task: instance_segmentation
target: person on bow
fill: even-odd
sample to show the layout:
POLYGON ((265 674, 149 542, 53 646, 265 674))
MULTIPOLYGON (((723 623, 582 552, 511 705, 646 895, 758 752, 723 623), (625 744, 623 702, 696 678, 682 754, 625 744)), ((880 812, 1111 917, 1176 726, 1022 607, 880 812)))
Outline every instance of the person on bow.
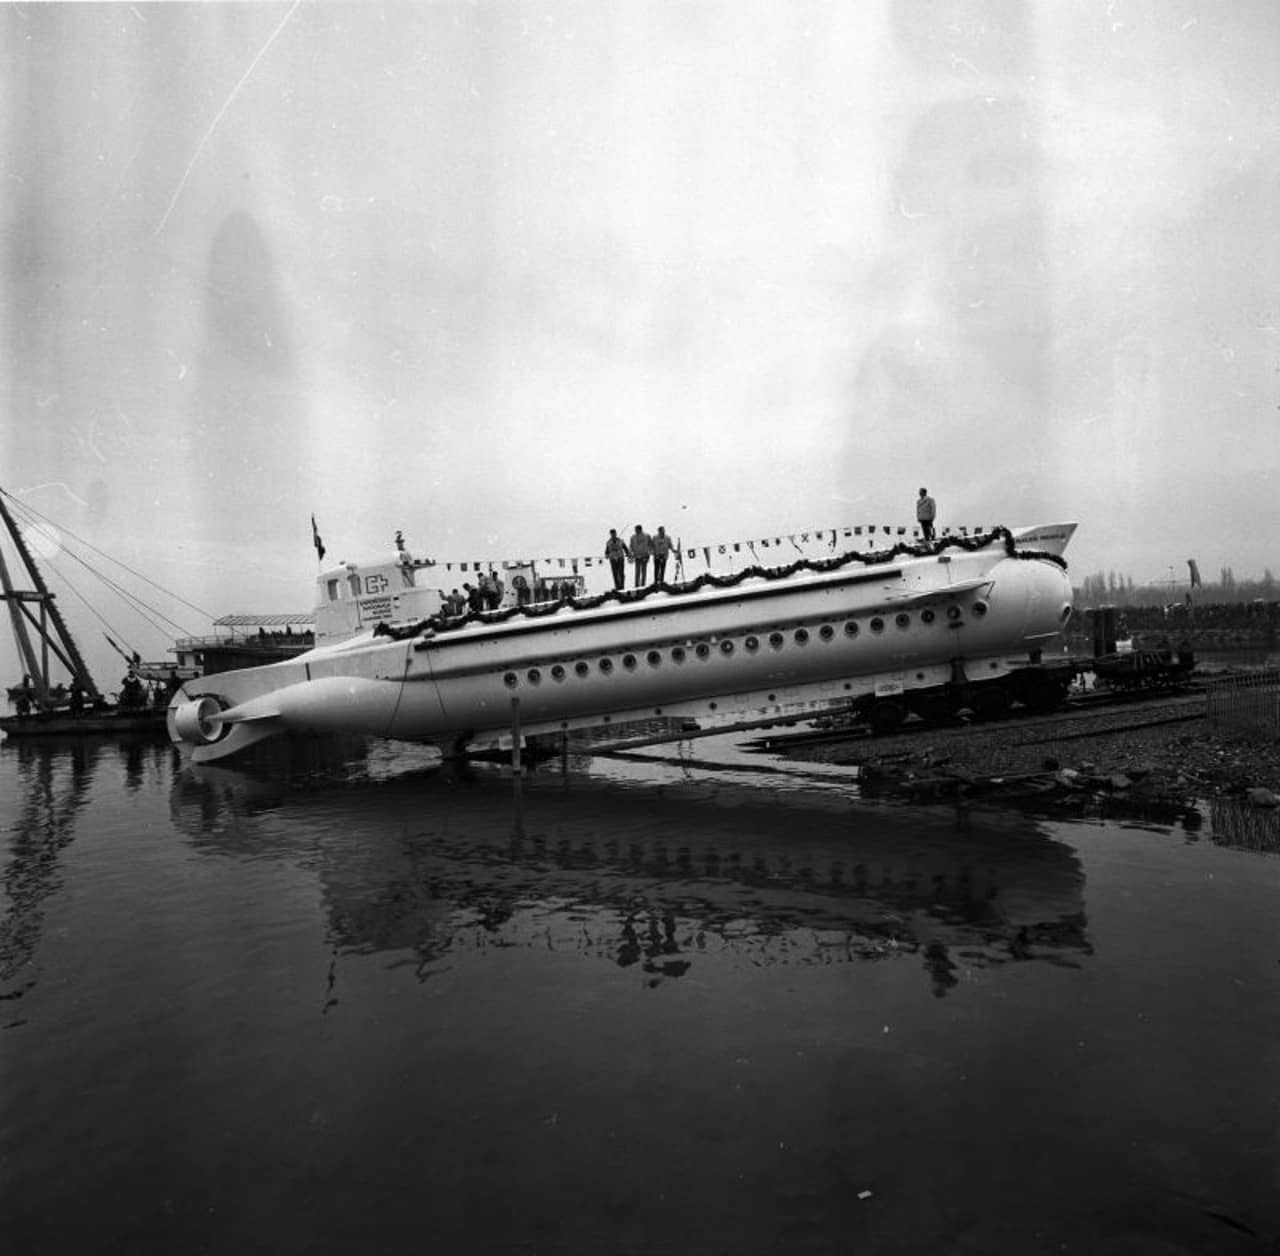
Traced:
POLYGON ((935 539, 935 531, 936 505, 934 500, 929 494, 927 488, 921 487, 919 491, 916 509, 918 524, 924 540, 929 543, 935 539))

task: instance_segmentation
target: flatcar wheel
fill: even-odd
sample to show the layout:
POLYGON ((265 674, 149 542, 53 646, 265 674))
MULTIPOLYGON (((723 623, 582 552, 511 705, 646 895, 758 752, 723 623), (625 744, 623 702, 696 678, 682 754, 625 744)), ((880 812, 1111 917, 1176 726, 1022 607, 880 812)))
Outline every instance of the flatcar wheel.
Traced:
POLYGON ((905 707, 901 702, 891 699, 880 699, 874 703, 870 713, 870 721, 873 733, 877 735, 888 735, 898 730, 905 719, 907 712, 905 707))
POLYGON ((955 704, 944 694, 933 693, 914 698, 911 703, 911 710, 925 722, 931 724, 943 724, 955 715, 955 704))
POLYGON ((1045 678, 1032 679, 1027 689, 1023 700, 1026 707, 1034 713, 1049 713, 1061 707, 1067 697, 1065 687, 1053 680, 1045 678))
POLYGON ((991 720, 1000 718, 1008 711, 1011 699, 1008 691, 1003 685, 996 683, 989 683, 979 687, 974 691, 972 699, 972 709, 975 716, 982 720, 991 720))

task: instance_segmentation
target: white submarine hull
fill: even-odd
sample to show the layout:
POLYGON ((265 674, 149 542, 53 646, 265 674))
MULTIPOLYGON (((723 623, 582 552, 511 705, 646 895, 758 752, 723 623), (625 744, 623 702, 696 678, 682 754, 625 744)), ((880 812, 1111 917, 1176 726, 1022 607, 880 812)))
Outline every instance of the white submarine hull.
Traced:
POLYGON ((1063 524, 1011 533, 1001 529, 978 541, 943 541, 932 547, 798 564, 786 573, 755 571, 733 577, 586 599, 531 613, 510 611, 408 625, 388 625, 274 664, 188 680, 175 695, 168 712, 169 735, 199 763, 225 759, 272 735, 342 732, 437 744, 446 752, 508 745, 515 730, 531 736, 665 716, 742 727, 852 708, 897 718, 929 699, 979 690, 995 694, 999 682, 1023 675, 1064 627, 1071 613, 1072 591, 1060 554, 1076 525, 1063 524))

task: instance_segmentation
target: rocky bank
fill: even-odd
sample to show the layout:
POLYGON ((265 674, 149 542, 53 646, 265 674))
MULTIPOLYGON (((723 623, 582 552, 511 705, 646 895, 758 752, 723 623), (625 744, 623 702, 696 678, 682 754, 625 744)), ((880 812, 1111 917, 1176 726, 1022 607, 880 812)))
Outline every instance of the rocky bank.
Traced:
POLYGON ((1218 729, 1201 715, 1146 727, 1125 726, 1123 721, 1068 732, 1061 722, 1039 732, 1034 725, 972 727, 842 744, 792 749, 790 757, 860 765, 867 792, 898 793, 909 796, 953 796, 1100 795, 1139 802, 1188 805, 1195 800, 1233 797, 1262 809, 1280 806, 1280 743, 1263 735, 1235 734, 1218 729))

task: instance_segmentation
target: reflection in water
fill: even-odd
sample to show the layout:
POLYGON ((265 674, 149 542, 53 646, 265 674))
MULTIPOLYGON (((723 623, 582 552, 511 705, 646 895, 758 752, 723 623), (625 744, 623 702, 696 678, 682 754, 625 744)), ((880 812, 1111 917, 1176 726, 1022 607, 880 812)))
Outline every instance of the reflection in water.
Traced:
POLYGON ((62 888, 62 855, 77 835, 77 821, 92 813, 95 782, 103 766, 114 760, 121 764, 126 792, 134 795, 148 778, 160 779, 162 767, 176 759, 171 746, 146 738, 117 741, 79 737, 66 739, 6 740, 0 753, 14 765, 14 796, 19 800, 7 861, 0 876, 4 897, 4 914, 0 918, 0 999, 16 1000, 33 987, 36 979, 30 967, 39 942, 47 902, 62 888))
POLYGON ((727 1252, 839 1250, 856 1233, 858 1250, 1099 1250, 1138 1213, 1165 1242, 1215 1252, 1234 1224, 1274 1233, 1268 1107, 1280 991, 1274 944, 1275 856, 1213 846, 1176 842, 1134 825, 1047 822, 1018 814, 870 804, 844 779, 696 766, 671 751, 663 762, 590 760, 524 781, 524 829, 515 827, 512 782, 500 771, 452 774, 411 756, 300 757, 260 774, 184 769, 167 748, 153 758, 109 746, 69 754, 0 750, 0 906, 4 943, 0 1052, 24 1085, 0 1087, 0 1152, 18 1250, 323 1250, 352 1218, 412 1247, 427 1212, 447 1251, 521 1250, 610 1251, 624 1232, 635 1250, 692 1251, 709 1231, 727 1252), (560 1217, 586 1218, 573 1233, 555 1229, 560 1217))
POLYGON ((319 874, 334 945, 341 952, 405 951, 423 978, 440 971, 461 951, 514 946, 573 952, 638 970, 652 985, 688 974, 705 956, 758 965, 884 961, 914 956, 938 996, 955 986, 966 970, 1013 961, 1075 962, 1090 951, 1083 907, 1083 872, 1075 853, 1024 816, 856 805, 824 783, 802 782, 781 787, 652 772, 658 782, 573 771, 567 776, 534 777, 523 782, 523 825, 515 822, 511 782, 496 773, 414 772, 371 782, 348 762, 346 777, 303 789, 286 773, 261 778, 217 767, 185 768, 172 784, 171 811, 195 849, 216 855, 302 859, 319 874))
POLYGON ((36 981, 28 969, 38 945, 46 901, 61 888, 60 856, 75 837, 75 820, 90 793, 99 756, 107 749, 100 742, 80 740, 68 745, 60 755, 24 742, 5 743, 4 753, 15 757, 17 790, 22 801, 11 842, 11 854, 0 877, 7 905, 0 921, 0 997, 15 1001, 36 981))
POLYGON ((1234 800, 1215 800, 1211 808, 1211 825, 1214 844, 1267 853, 1280 853, 1280 812, 1273 809, 1259 809, 1234 800))

